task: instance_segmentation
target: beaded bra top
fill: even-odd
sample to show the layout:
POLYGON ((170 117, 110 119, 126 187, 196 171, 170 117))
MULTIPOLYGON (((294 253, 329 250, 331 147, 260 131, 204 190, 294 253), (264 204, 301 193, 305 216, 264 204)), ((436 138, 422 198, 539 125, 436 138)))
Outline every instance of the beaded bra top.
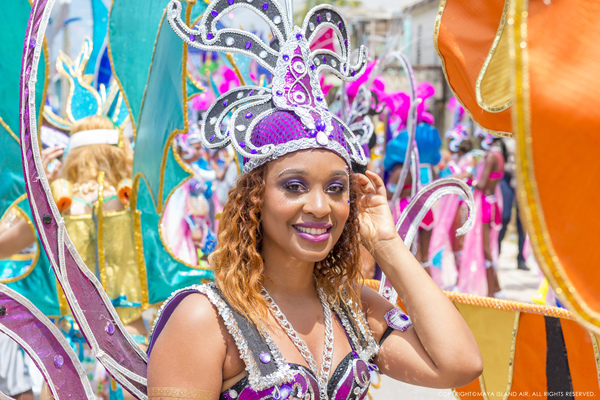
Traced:
MULTIPOLYGON (((305 366, 286 362, 279 350, 267 333, 261 336, 257 328, 235 310, 229 306, 214 283, 202 284, 176 291, 164 304, 159 313, 152 331, 148 351, 149 355, 157 338, 176 307, 187 295, 197 292, 204 294, 217 309, 229 332, 233 337, 241 357, 249 374, 220 395, 220 399, 225 400, 292 399, 317 400, 321 398, 318 382, 313 373, 305 366)), ((353 350, 338 364, 329 380, 326 398, 333 400, 362 399, 366 397, 370 382, 370 373, 378 368, 371 361, 377 353, 379 348, 368 328, 364 315, 355 313, 349 306, 333 306, 333 311, 341 322, 353 350)))
POLYGON ((325 71, 331 72, 343 80, 350 81, 357 79, 366 67, 366 47, 360 46, 357 63, 351 66, 349 37, 344 18, 330 5, 319 5, 308 13, 301 28, 293 25, 293 19, 277 0, 215 0, 210 3, 198 24, 193 28, 188 27, 181 18, 182 6, 178 0, 172 0, 167 7, 168 22, 176 34, 186 43, 194 47, 211 51, 236 52, 250 57, 273 75, 271 88, 249 85, 233 89, 220 96, 207 111, 202 130, 203 144, 209 148, 221 148, 231 144, 244 158, 244 173, 271 160, 296 151, 308 149, 328 149, 342 157, 349 166, 353 162, 366 166, 367 161, 359 140, 352 131, 340 118, 329 111, 319 80, 319 72, 325 71), (253 33, 231 28, 217 29, 217 22, 236 8, 243 8, 251 10, 267 22, 274 36, 269 45, 253 33), (325 49, 311 50, 310 43, 319 31, 326 28, 332 29, 341 49, 341 54, 325 49))

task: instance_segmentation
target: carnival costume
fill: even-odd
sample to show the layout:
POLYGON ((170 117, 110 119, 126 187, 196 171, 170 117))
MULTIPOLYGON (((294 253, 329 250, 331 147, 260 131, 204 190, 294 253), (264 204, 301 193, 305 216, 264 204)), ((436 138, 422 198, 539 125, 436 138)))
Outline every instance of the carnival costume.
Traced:
MULTIPOLYGON (((485 296, 487 294, 486 273, 487 268, 496 268, 498 256, 498 235, 502 222, 502 199, 500 186, 496 185, 494 195, 485 195, 482 190, 475 189, 474 193, 476 216, 475 227, 465 235, 461 264, 458 280, 458 287, 463 292, 485 296), (483 246, 483 224, 490 224, 490 247, 492 255, 492 260, 485 260, 483 246)), ((476 132, 477 137, 482 137, 482 148, 498 159, 498 171, 490 173, 489 180, 500 180, 503 175, 503 160, 502 155, 497 148, 493 146, 493 139, 490 134, 480 129, 476 132)), ((485 156, 477 165, 474 182, 481 180, 485 162, 485 156)))
MULTIPOLYGON (((318 72, 326 69, 345 79, 355 77, 365 67, 364 48, 359 52, 359 62, 352 67, 348 62, 350 53, 344 21, 331 6, 319 6, 312 10, 301 29, 291 27, 291 20, 276 1, 246 3, 218 0, 208 6, 197 30, 188 27, 192 15, 186 13, 186 24, 181 19, 182 4, 175 2, 170 4, 165 14, 152 9, 148 18, 155 22, 164 17, 186 43, 200 47, 241 53, 251 56, 274 75, 272 87, 244 86, 222 95, 208 111, 201 138, 209 148, 219 148, 231 143, 244 158, 244 171, 248 171, 278 157, 303 149, 327 149, 336 153, 350 166, 353 161, 364 166, 366 160, 359 141, 349 129, 327 109, 317 76, 318 72), (216 18, 238 7, 250 8, 267 19, 276 39, 267 46, 253 34, 232 29, 215 30, 216 18), (342 56, 327 50, 309 51, 308 42, 319 25, 333 29, 340 41, 342 56), (221 123, 233 111, 225 131, 221 123)), ((137 398, 146 399, 146 356, 127 334, 100 282, 82 261, 65 229, 65 223, 52 199, 52 194, 41 165, 33 108, 35 77, 52 0, 34 2, 23 56, 21 134, 23 166, 34 217, 42 241, 58 279, 65 290, 66 297, 93 353, 115 379, 137 398)), ((151 144, 168 139, 183 106, 173 99, 183 88, 177 84, 172 93, 155 87, 157 70, 171 78, 185 76, 167 56, 153 60, 161 66, 148 70, 147 90, 139 91, 126 86, 122 89, 129 100, 130 114, 137 127, 134 175, 144 177, 134 182, 132 196, 136 213, 136 253, 140 267, 149 275, 165 259, 155 238, 160 213, 175 185, 173 178, 190 176, 162 145, 152 152, 151 144), (163 154, 162 165, 168 166, 160 174, 146 162, 155 153, 163 154), (157 113, 156 99, 166 102, 174 110, 165 114, 157 113), (147 95, 143 108, 136 108, 142 95, 147 95), (141 153, 145 158, 137 162, 141 153)), ((3 312, 0 327, 22 345, 42 371, 55 398, 92 398, 93 394, 86 376, 75 354, 59 332, 27 299, 0 285, 3 312)), ((344 328, 350 337, 364 342, 352 346, 362 361, 352 354, 335 370, 353 375, 335 378, 344 390, 336 388, 335 398, 365 398, 368 363, 377 350, 361 320, 362 316, 337 311, 337 318, 352 318, 344 328)), ((449 180, 431 184, 413 199, 398 225, 401 236, 411 243, 422 216, 440 196, 450 193, 469 195, 464 183, 449 180)), ((165 282, 164 277, 146 275, 151 301, 182 281, 177 274, 174 282, 165 282)), ((156 42, 156 51, 175 53, 188 47, 174 45, 167 24, 156 24, 162 29, 156 42)), ((328 387, 325 375, 315 372, 308 398, 327 398, 328 387)), ((405 329, 410 321, 399 309, 394 309, 385 317, 391 329, 405 329)), ((111 11, 111 21, 129 20, 115 2, 111 11)), ((331 323, 331 306, 321 297, 326 319, 331 323)), ((250 395, 259 383, 249 376, 249 387, 242 390, 250 395)), ((163 276, 179 271, 168 266, 161 265, 163 276)), ((285 385, 275 385, 270 392, 280 395, 285 385)), ((113 66, 119 71, 119 58, 113 53, 113 66)), ((198 281, 202 275, 189 273, 185 277, 198 281)), ((120 81, 128 80, 131 76, 121 72, 120 81)), ((390 290, 383 290, 386 298, 394 298, 390 290)), ((209 291, 212 286, 202 286, 195 289, 209 291)), ((263 355, 265 368, 273 368, 263 355)), ((111 40, 113 52, 120 43, 111 40)), ((277 359, 277 352, 270 348, 272 358, 277 359)), ((231 320, 223 307, 225 321, 231 320)), ((308 374, 301 368, 298 375, 308 374)), ((291 373, 284 378, 294 380, 291 373)), ((135 28, 128 24, 124 30, 135 28)), ((147 296, 142 302, 148 304, 147 296)))
MULTIPOLYGON (((452 195, 440 199, 436 208, 437 222, 433 228, 429 252, 429 257, 434 268, 430 270, 432 278, 441 287, 453 286, 455 282, 444 282, 444 271, 448 269, 452 272, 458 272, 462 256, 462 246, 458 250, 454 244, 455 234, 452 229, 457 217, 457 213, 461 213, 465 204, 463 197, 452 195)), ((449 101, 448 108, 454 111, 456 117, 454 126, 444 135, 448 142, 448 148, 451 153, 452 157, 440 172, 441 177, 455 176, 466 172, 472 174, 474 169, 473 164, 473 155, 467 152, 459 157, 460 144, 469 139, 466 125, 461 122, 464 111, 454 97, 449 101)))

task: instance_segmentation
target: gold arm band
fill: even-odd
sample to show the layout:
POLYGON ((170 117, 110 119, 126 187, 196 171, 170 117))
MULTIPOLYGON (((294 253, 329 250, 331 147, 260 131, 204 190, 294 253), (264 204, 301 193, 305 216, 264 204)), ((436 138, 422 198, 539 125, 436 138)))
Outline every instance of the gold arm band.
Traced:
POLYGON ((218 393, 210 391, 206 391, 195 389, 174 388, 166 387, 154 387, 148 389, 148 400, 214 400, 218 398, 218 393))

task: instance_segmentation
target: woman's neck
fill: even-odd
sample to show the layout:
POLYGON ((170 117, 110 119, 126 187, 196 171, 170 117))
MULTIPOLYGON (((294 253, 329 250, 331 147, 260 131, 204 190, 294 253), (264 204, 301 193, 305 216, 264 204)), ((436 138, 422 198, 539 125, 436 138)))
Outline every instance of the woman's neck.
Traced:
POLYGON ((264 261, 264 267, 263 274, 265 278, 263 283, 266 290, 274 297, 291 297, 296 298, 304 296, 313 296, 316 294, 315 281, 313 274, 315 263, 299 261, 288 257, 282 260, 275 260, 269 257, 263 257, 264 261))

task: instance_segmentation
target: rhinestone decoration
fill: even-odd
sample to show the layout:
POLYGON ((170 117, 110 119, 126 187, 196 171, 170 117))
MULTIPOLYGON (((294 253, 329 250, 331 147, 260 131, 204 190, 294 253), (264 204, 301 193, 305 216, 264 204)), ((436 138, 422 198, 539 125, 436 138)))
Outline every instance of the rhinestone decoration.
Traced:
POLYGON ((327 21, 331 21, 331 14, 332 13, 328 12, 327 11, 326 16, 327 21))
POLYGON ((313 22, 310 22, 309 24, 309 28, 312 32, 313 30, 314 32, 315 26, 313 22))
POLYGON ((233 5, 235 1, 236 0, 228 0, 228 3, 231 5, 233 5))
POLYGON ((285 61, 289 61, 289 55, 285 54, 282 56, 282 59, 285 61))
POLYGON ((269 4, 266 2, 264 3, 263 4, 262 8, 265 12, 269 7, 269 4))
POLYGON ((208 32, 207 35, 206 34, 208 40, 212 40, 214 36, 212 33, 208 32))
POLYGON ((107 322, 106 327, 105 325, 105 330, 109 335, 113 335, 115 332, 115 327, 113 323, 111 322, 107 322))
POLYGON ((263 50, 259 53, 259 57, 263 59, 265 59, 267 57, 268 53, 264 50, 263 50))
POLYGON ((238 394, 236 390, 232 389, 228 391, 228 393, 231 398, 234 399, 238 397, 238 394))
POLYGON ((281 23, 282 20, 280 16, 278 15, 274 17, 273 20, 274 23, 277 24, 281 23))
POLYGON ((359 395, 361 391, 359 387, 356 387, 353 392, 355 395, 359 395))
POLYGON ((253 115, 254 114, 250 112, 246 114, 245 117, 247 119, 253 118, 252 117, 253 115))
MULTIPOLYGON (((242 125, 238 125, 237 124, 236 129, 240 131, 244 131, 246 130, 246 126, 242 125)), ((240 142, 240 146, 245 147, 241 145, 243 144, 242 143, 244 142, 240 142)))
POLYGON ((189 40, 193 42, 193 40, 194 42, 196 38, 195 35, 191 34, 189 36, 189 40))
POLYGON ((330 63, 332 67, 336 67, 337 65, 337 64, 335 60, 336 59, 332 59, 330 63))
POLYGON ((226 38, 226 42, 225 40, 226 45, 231 46, 235 43, 233 42, 235 42, 233 37, 230 37, 226 38))
POLYGON ((288 398, 292 391, 289 385, 283 385, 279 390, 279 398, 280 400, 284 400, 288 398))
POLYGON ((52 221, 52 216, 49 214, 45 214, 42 219, 43 223, 47 225, 49 225, 52 221))
POLYGON ((317 22, 320 23, 321 23, 321 15, 319 14, 317 14, 317 22))
POLYGON ((211 15, 214 17, 217 17, 218 16, 218 12, 216 10, 212 10, 214 11, 211 11, 211 15))
POLYGON ((275 93, 279 96, 282 96, 283 95, 283 91, 279 90, 275 93))
POLYGON ((62 356, 60 355, 56 355, 54 358, 54 363, 57 368, 61 368, 63 366, 64 362, 64 360, 62 356))
POLYGON ((246 41, 245 48, 248 50, 251 48, 252 44, 249 40, 247 43, 246 41))
POLYGON ((265 352, 261 352, 259 357, 261 362, 265 364, 268 364, 271 360, 271 356, 269 353, 265 352))
POLYGON ((315 126, 318 131, 324 131, 326 127, 326 126, 325 122, 321 119, 319 119, 315 122, 315 126))
POLYGON ((216 123, 217 119, 216 117, 212 117, 209 122, 212 126, 213 125, 216 123))
POLYGON ((213 141, 215 137, 215 135, 211 135, 209 139, 209 141, 213 141))
POLYGON ((317 143, 322 146, 327 146, 329 139, 327 135, 323 132, 321 131, 319 132, 318 133, 316 139, 317 143))
MULTIPOLYGON (((241 141, 243 142, 239 142, 239 146, 243 148, 246 146, 245 142, 241 141)), ((245 127, 244 128, 245 130, 245 127)))
POLYGON ((298 33, 296 36, 296 38, 297 40, 301 40, 303 36, 302 34, 298 33))
POLYGON ((5 315, 7 310, 5 306, 0 306, 0 316, 4 316, 5 315))
POLYGON ((237 99, 241 99, 244 95, 244 93, 240 91, 237 95, 237 99))
POLYGON ((222 104, 223 107, 227 107, 228 103, 228 100, 227 99, 223 101, 222 104))
POLYGON ((314 60, 314 64, 318 65, 316 66, 320 65, 321 62, 318 58, 317 56, 314 60))

